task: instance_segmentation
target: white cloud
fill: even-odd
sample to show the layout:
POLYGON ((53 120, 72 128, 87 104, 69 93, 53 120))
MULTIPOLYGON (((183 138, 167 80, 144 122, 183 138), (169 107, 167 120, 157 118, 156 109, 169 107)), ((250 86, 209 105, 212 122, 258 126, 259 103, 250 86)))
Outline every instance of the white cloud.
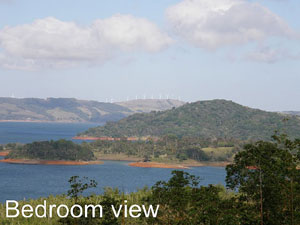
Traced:
POLYGON ((293 31, 283 19, 265 7, 257 3, 251 2, 244 0, 183 0, 183 1, 167 9, 166 14, 168 20, 176 34, 198 47, 208 49, 216 49, 216 48, 228 45, 244 44, 253 41, 261 41, 266 39, 269 37, 290 37, 293 35, 293 31))
POLYGON ((144 51, 149 52, 156 52, 162 50, 170 45, 173 41, 168 35, 160 31, 157 26, 145 19, 141 18, 137 18, 130 15, 115 15, 109 18, 96 20, 90 26, 81 26, 72 22, 65 22, 51 17, 37 20, 30 24, 21 25, 13 27, 6 27, 0 30, 0 65, 7 68, 26 69, 42 67, 63 67, 85 62, 102 63, 116 56, 120 52, 144 51))

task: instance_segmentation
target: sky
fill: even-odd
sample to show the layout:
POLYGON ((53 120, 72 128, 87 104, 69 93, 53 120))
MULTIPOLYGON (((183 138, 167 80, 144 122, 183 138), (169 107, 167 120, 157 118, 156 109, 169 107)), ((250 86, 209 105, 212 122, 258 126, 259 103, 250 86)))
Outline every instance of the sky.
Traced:
POLYGON ((36 97, 40 98, 61 97, 113 102, 139 98, 171 98, 191 102, 200 100, 223 99, 231 100, 243 105, 270 111, 300 110, 300 0, 151 0, 112 0, 108 1, 90 0, 0 0, 0 97, 9 97, 14 96, 19 98, 36 97))

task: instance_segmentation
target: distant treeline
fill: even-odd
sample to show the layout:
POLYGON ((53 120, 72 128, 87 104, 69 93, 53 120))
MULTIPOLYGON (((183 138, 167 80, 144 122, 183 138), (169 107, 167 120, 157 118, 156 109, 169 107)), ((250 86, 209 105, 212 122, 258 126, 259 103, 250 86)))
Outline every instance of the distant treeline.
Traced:
POLYGON ((167 135, 157 139, 151 139, 135 141, 122 140, 116 141, 112 141, 98 140, 94 142, 84 142, 80 144, 76 144, 71 141, 62 140, 56 141, 48 141, 34 142, 30 144, 26 144, 10 143, 4 146, 2 146, 3 150, 11 150, 7 158, 14 158, 48 160, 70 160, 74 161, 81 160, 86 161, 94 159, 94 155, 104 154, 111 155, 122 154, 131 157, 131 156, 153 161, 182 161, 190 159, 198 161, 231 161, 236 153, 240 151, 245 143, 244 141, 219 139, 209 139, 186 137, 180 138, 174 135, 167 135))
POLYGON ((95 153, 110 154, 125 154, 128 156, 132 156, 143 157, 147 160, 153 159, 155 160, 162 159, 172 160, 176 159, 181 161, 191 159, 198 161, 227 161, 233 159, 234 154, 240 150, 245 142, 231 139, 232 140, 217 139, 213 140, 209 139, 186 137, 180 138, 174 135, 167 135, 155 140, 149 139, 148 140, 132 141, 123 140, 119 141, 96 141, 88 144, 95 153))

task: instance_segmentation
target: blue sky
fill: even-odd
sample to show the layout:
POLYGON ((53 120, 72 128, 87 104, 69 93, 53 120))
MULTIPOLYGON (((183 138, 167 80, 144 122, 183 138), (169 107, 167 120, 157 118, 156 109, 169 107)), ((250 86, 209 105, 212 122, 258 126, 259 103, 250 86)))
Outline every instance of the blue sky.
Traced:
POLYGON ((163 0, 159 1, 141 0, 113 0, 109 1, 87 0, 50 0, 39 1, 27 0, 0 0, 0 96, 33 97, 71 97, 102 101, 110 100, 117 101, 139 98, 156 98, 160 96, 191 101, 214 99, 228 99, 247 106, 273 111, 292 110, 300 110, 300 73, 300 2, 295 0, 265 0, 261 1, 235 0, 163 0))

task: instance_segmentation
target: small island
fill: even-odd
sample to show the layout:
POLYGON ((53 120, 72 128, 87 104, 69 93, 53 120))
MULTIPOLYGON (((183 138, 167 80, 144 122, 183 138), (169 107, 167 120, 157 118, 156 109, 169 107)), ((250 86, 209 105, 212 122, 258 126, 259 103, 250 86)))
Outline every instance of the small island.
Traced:
POLYGON ((84 144, 76 144, 71 141, 61 139, 57 141, 45 141, 35 142, 28 144, 22 145, 10 151, 1 162, 19 164, 33 164, 56 165, 80 165, 101 164, 101 162, 96 160, 94 154, 91 150, 89 146, 84 144))

